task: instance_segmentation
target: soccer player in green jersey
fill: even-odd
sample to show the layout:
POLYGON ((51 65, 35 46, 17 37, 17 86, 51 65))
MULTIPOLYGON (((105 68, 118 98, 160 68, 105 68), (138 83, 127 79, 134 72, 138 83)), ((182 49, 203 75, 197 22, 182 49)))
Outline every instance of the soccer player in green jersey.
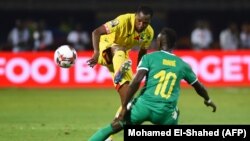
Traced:
POLYGON ((173 29, 167 28, 163 28, 161 32, 158 35, 157 40, 157 44, 160 50, 155 52, 144 55, 138 65, 136 74, 129 86, 124 102, 122 104, 122 109, 119 116, 117 120, 113 121, 112 123, 96 132, 90 139, 90 141, 101 141, 106 139, 110 135, 114 133, 118 132, 123 129, 123 125, 126 124, 139 125, 146 121, 149 121, 154 124, 161 125, 177 125, 178 123, 179 112, 177 107, 177 103, 179 98, 180 92, 180 85, 182 78, 195 89, 198 95, 200 95, 204 100, 204 104, 213 108, 213 112, 217 111, 216 110, 216 106, 209 97, 207 91, 202 83, 199 82, 196 75, 192 70, 190 66, 179 57, 173 54, 172 54, 176 41, 176 33, 173 29), (144 77, 146 77, 146 82, 139 95, 133 101, 132 108, 128 110, 127 106, 139 88, 140 84, 144 77))

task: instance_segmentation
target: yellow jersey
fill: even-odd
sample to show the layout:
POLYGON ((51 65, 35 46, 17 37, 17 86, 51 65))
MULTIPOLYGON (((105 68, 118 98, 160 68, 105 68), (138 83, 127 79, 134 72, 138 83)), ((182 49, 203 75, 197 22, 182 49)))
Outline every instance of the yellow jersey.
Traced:
POLYGON ((117 44, 120 46, 125 47, 127 51, 128 51, 134 47, 138 47, 146 49, 150 46, 154 36, 154 32, 153 28, 149 25, 147 27, 143 32, 139 33, 136 32, 134 28, 135 20, 135 13, 127 13, 129 14, 124 14, 119 16, 113 20, 106 22, 104 25, 108 34, 104 35, 101 36, 100 43, 102 43, 106 44, 106 48, 110 47, 113 44, 117 44))

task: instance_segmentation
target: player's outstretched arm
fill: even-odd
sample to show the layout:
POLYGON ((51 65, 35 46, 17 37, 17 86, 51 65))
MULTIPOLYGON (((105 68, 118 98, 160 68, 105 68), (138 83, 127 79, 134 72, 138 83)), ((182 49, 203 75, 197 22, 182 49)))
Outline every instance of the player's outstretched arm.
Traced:
POLYGON ((125 96, 124 101, 122 104, 122 109, 120 113, 118 118, 121 120, 123 120, 125 115, 126 115, 127 109, 127 105, 131 100, 139 88, 140 86, 140 84, 147 72, 146 70, 138 70, 134 78, 130 84, 128 88, 128 90, 125 96))
POLYGON ((210 99, 207 91, 203 84, 202 84, 198 81, 197 81, 191 86, 193 86, 197 93, 199 95, 204 98, 204 103, 205 105, 213 108, 213 112, 216 112, 216 108, 218 108, 216 106, 211 99, 210 99))

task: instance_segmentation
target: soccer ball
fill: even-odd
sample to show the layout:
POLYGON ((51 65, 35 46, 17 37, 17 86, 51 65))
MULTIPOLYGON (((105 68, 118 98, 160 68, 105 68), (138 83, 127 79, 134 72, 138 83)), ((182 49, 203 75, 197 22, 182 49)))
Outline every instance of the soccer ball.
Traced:
POLYGON ((77 58, 77 54, 76 50, 72 47, 71 47, 68 45, 63 45, 59 47, 58 47, 54 53, 54 60, 56 64, 60 67, 65 68, 69 68, 74 65, 77 58))

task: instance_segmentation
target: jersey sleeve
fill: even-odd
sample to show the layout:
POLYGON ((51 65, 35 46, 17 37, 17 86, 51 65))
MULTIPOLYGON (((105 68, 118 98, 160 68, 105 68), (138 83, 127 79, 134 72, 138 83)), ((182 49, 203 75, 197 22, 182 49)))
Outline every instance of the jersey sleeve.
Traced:
POLYGON ((140 70, 147 70, 148 72, 149 68, 149 64, 148 57, 147 56, 149 55, 144 55, 141 59, 137 67, 137 71, 140 70))
POLYGON ((191 67, 187 64, 185 64, 185 69, 183 70, 184 72, 184 79, 188 84, 192 85, 197 81, 198 81, 196 74, 194 73, 191 67))
POLYGON ((124 24, 126 20, 125 16, 123 15, 121 15, 116 18, 112 20, 105 23, 104 25, 106 30, 108 34, 115 32, 122 28, 122 27, 124 24))

